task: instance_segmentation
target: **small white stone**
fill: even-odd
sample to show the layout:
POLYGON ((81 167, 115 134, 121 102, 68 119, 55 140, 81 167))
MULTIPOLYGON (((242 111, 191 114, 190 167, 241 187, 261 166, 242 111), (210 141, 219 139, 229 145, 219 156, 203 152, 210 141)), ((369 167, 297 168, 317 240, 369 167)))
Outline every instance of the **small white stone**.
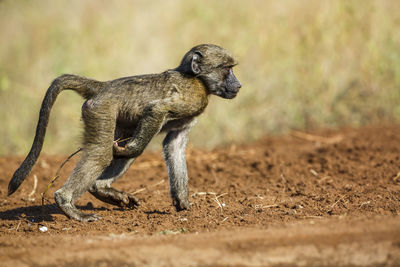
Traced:
POLYGON ((221 206, 224 207, 227 205, 224 203, 222 203, 221 206))
POLYGON ((42 232, 47 232, 48 230, 49 229, 45 226, 41 226, 40 228, 39 226, 39 230, 42 232))

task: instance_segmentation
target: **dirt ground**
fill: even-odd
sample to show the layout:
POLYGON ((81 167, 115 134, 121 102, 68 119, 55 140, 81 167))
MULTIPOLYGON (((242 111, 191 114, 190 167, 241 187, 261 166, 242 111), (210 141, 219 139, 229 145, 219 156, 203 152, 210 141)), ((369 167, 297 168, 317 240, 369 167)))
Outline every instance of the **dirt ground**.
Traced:
POLYGON ((353 129, 315 131, 310 134, 295 131, 286 136, 266 137, 257 143, 218 148, 212 151, 187 148, 191 211, 175 212, 169 196, 167 172, 160 153, 144 153, 115 185, 117 189, 136 194, 141 200, 141 206, 134 210, 125 210, 100 202, 87 193, 77 201, 77 206, 86 212, 99 214, 103 220, 89 223, 81 223, 67 219, 54 204, 53 192, 63 184, 77 161, 78 155, 64 166, 60 177, 48 191, 43 207, 41 196, 66 156, 42 156, 29 177, 14 195, 6 197, 8 181, 23 159, 22 157, 0 157, 0 266, 243 266, 294 265, 400 265, 400 125, 386 125, 353 129), (36 176, 37 188, 33 187, 36 176), (39 230, 47 227, 45 233, 39 230))

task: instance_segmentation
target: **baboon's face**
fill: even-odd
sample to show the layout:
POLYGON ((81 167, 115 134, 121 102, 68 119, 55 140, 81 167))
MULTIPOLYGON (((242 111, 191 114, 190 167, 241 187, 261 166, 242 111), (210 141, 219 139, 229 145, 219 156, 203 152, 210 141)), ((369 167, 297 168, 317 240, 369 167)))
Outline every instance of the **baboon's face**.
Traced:
POLYGON ((209 91, 213 94, 224 98, 231 99, 235 97, 239 91, 241 87, 241 83, 237 79, 234 74, 232 70, 233 66, 228 65, 226 66, 220 66, 211 70, 208 74, 206 74, 201 77, 205 82, 209 91))
POLYGON ((189 73, 193 74, 204 82, 207 88, 210 93, 224 98, 231 99, 235 97, 241 88, 241 84, 235 76, 232 69, 238 63, 229 52, 221 47, 209 44, 205 44, 203 45, 199 45, 191 49, 184 57, 181 64, 178 68, 185 73, 189 73))

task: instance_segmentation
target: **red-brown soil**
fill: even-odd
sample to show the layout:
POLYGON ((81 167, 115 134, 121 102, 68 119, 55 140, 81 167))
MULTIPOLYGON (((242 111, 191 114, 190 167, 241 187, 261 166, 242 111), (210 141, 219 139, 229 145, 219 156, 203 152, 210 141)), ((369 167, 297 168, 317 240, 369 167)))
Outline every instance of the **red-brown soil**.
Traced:
POLYGON ((77 161, 78 155, 65 165, 59 178, 46 194, 45 206, 41 205, 41 195, 66 156, 42 156, 29 177, 12 197, 6 197, 8 181, 21 162, 23 157, 0 157, 0 265, 13 266, 47 265, 52 266, 141 266, 145 265, 162 266, 216 266, 314 265, 400 265, 400 125, 330 131, 316 131, 309 135, 297 132, 282 137, 267 137, 253 144, 239 145, 207 151, 189 148, 187 151, 191 211, 176 212, 169 197, 167 173, 160 153, 145 153, 115 185, 117 189, 136 194, 141 200, 141 206, 134 210, 123 210, 98 201, 87 193, 76 204, 86 212, 99 214, 103 219, 95 222, 83 223, 67 219, 54 204, 53 192, 63 184, 77 161), (38 181, 36 191, 29 197, 34 186, 34 174, 38 181), (46 233, 38 230, 43 226, 48 227, 46 233))

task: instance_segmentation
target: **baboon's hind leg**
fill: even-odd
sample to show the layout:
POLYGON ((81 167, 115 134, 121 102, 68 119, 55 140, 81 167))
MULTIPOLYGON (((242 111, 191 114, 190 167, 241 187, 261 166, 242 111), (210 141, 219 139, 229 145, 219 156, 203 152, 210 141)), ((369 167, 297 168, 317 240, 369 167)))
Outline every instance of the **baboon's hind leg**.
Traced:
POLYGON ((113 143, 115 124, 115 120, 113 116, 110 112, 109 106, 89 100, 88 100, 82 108, 82 118, 84 122, 85 129, 84 136, 84 145, 82 157, 69 178, 62 188, 55 192, 55 198, 56 202, 62 211, 69 217, 81 221, 92 221, 101 218, 94 214, 87 214, 83 213, 76 208, 74 204, 77 199, 85 192, 89 190, 94 184, 96 180, 112 162, 113 158, 113 143))
POLYGON ((75 168, 73 172, 63 187, 55 192, 55 199, 57 204, 64 213, 70 218, 75 219, 79 221, 93 221, 99 219, 100 217, 94 214, 86 214, 78 210, 75 206, 75 201, 86 191, 91 187, 96 179, 103 171, 105 167, 101 165, 97 159, 93 159, 85 153, 80 161, 75 168))
POLYGON ((139 205, 139 201, 134 195, 117 190, 111 187, 111 183, 112 183, 124 174, 135 159, 134 158, 130 159, 114 159, 111 163, 103 172, 97 179, 94 184, 90 189, 89 192, 98 199, 106 203, 118 206, 124 208, 135 208, 139 205))

